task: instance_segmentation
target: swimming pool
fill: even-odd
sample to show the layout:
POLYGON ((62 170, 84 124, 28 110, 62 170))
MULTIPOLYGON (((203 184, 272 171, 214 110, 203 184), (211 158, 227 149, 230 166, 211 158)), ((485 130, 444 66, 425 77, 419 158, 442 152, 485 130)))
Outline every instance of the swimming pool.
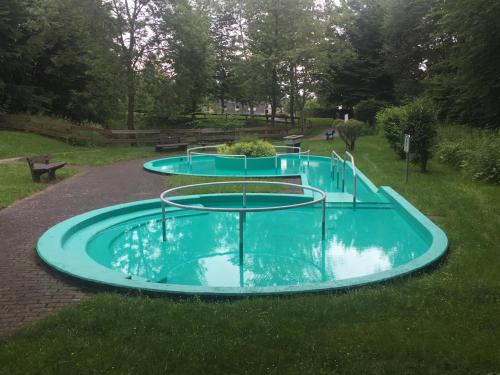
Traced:
POLYGON ((250 185, 258 183, 243 181, 235 184, 235 191, 215 194, 199 194, 183 188, 178 189, 179 196, 162 195, 163 200, 153 199, 108 207, 71 218, 49 229, 39 240, 37 250, 41 258, 56 269, 81 279, 108 285, 158 292, 182 294, 237 295, 288 293, 339 289, 378 282, 413 272, 432 263, 445 253, 448 243, 445 233, 390 187, 376 188, 354 165, 354 160, 337 160, 341 156, 329 157, 288 154, 254 161, 244 165, 242 159, 204 155, 191 158, 184 156, 155 160, 145 164, 143 168, 157 173, 243 177, 300 177, 302 185, 280 184, 291 191, 252 191, 250 185))

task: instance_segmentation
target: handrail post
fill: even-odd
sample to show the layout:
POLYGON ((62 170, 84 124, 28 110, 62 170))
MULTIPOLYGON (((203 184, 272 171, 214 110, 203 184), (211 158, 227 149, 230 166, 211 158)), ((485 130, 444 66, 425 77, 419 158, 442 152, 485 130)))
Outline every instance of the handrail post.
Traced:
POLYGON ((162 199, 161 207, 162 205, 162 236, 163 242, 166 242, 166 214, 165 203, 162 199))
MULTIPOLYGON (((346 151, 345 154, 345 155, 349 156, 349 157, 351 161, 351 166, 353 177, 353 206, 355 209, 356 205, 357 187, 357 176, 355 164, 354 157, 350 152, 346 151)), ((344 159, 344 163, 345 165, 345 161, 344 159)))
POLYGON ((326 230, 326 199, 324 198, 322 202, 322 239, 325 240, 326 230))
POLYGON ((241 210, 239 213, 239 261, 241 266, 243 263, 243 254, 244 256, 243 249, 243 245, 244 247, 243 240, 243 226, 244 220, 243 213, 241 210))
POLYGON ((346 161, 344 158, 342 165, 342 192, 345 192, 345 165, 346 161))
MULTIPOLYGON (((242 204, 243 208, 246 208, 247 206, 247 184, 245 183, 243 183, 243 188, 242 201, 243 199, 242 204)), ((243 213, 243 221, 247 220, 246 219, 246 212, 240 212, 243 213)))

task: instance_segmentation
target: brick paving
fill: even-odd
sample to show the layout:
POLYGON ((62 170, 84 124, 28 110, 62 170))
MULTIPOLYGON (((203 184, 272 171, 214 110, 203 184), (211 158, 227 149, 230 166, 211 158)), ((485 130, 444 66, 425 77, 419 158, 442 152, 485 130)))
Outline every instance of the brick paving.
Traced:
POLYGON ((90 289, 85 289, 76 282, 50 270, 37 256, 35 250, 36 241, 45 230, 59 222, 70 217, 96 208, 131 201, 157 197, 165 188, 165 177, 143 171, 142 164, 147 160, 133 160, 114 164, 102 167, 88 168, 78 175, 54 185, 41 192, 18 202, 0 212, 0 335, 4 335, 25 324, 32 322, 60 309, 66 305, 79 301, 90 293, 90 289))

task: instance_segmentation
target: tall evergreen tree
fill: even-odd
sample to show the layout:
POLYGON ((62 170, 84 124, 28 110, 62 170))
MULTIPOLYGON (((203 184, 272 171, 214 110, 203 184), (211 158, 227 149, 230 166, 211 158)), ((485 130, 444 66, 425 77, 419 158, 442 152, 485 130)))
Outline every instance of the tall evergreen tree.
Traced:
POLYGON ((331 60, 325 78, 330 82, 323 85, 327 99, 330 103, 346 105, 350 107, 365 99, 372 98, 387 101, 393 101, 393 84, 391 76, 386 72, 383 47, 382 25, 384 14, 383 8, 377 1, 367 0, 347 0, 333 10, 340 12, 344 17, 336 19, 338 23, 330 26, 330 30, 333 34, 330 55, 331 60), (337 62, 338 56, 342 56, 342 63, 337 62), (346 53, 346 44, 350 50, 350 53, 346 53))
POLYGON ((473 2, 464 0, 450 1, 443 1, 442 6, 438 11, 439 22, 434 37, 434 47, 436 51, 433 63, 430 68, 429 93, 438 104, 441 109, 441 115, 446 119, 485 127, 498 128, 500 123, 500 37, 500 24, 498 20, 500 16, 500 1, 478 0, 473 2))

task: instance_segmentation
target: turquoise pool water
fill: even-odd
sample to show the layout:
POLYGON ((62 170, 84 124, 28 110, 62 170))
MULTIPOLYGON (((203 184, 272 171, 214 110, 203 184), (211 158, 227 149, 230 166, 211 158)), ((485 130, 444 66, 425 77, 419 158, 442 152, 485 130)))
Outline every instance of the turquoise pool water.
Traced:
POLYGON ((278 211, 247 214, 244 231, 245 240, 243 261, 240 265, 238 250, 238 215, 233 213, 205 213, 193 212, 169 219, 167 226, 167 242, 162 241, 160 216, 155 214, 121 223, 100 232, 88 242, 87 249, 89 256, 103 266, 127 275, 135 275, 153 282, 212 287, 257 287, 294 286, 306 283, 331 282, 392 270, 417 258, 425 252, 429 244, 397 211, 390 209, 362 209, 355 211, 341 208, 328 210, 327 221, 327 235, 324 241, 321 236, 321 216, 318 208, 303 208, 287 211, 278 211))
MULTIPOLYGON (((37 250, 41 258, 56 269, 82 279, 109 285, 168 293, 226 295, 289 293, 338 289, 377 282, 409 273, 427 266, 444 254, 448 244, 446 236, 439 228, 396 192, 387 187, 377 188, 357 169, 356 207, 353 203, 353 173, 350 163, 346 163, 345 190, 331 171, 330 159, 318 156, 301 157, 287 155, 279 159, 279 168, 269 169, 269 160, 249 166, 244 173, 238 164, 242 160, 218 161, 211 157, 201 157, 189 166, 185 157, 170 158, 145 163, 144 168, 160 173, 224 176, 300 176, 303 184, 318 188, 326 192, 326 229, 324 239, 322 235, 322 205, 318 204, 280 211, 247 212, 242 228, 244 247, 240 254, 239 213, 198 211, 167 206, 166 241, 162 238, 161 202, 157 199, 128 203, 89 212, 69 219, 49 229, 39 240, 37 250)), ((176 203, 203 208, 226 207, 242 207, 242 197, 240 193, 195 195, 172 197, 176 203)), ((266 207, 310 201, 314 198, 305 191, 294 194, 276 193, 272 194, 254 193, 247 196, 246 207, 266 207)))
MULTIPOLYGON (((193 156, 192 163, 189 163, 189 159, 185 156, 165 158, 151 161, 144 164, 144 168, 149 171, 162 174, 173 174, 216 177, 289 177, 296 176, 301 177, 302 183, 322 190, 329 193, 342 193, 341 174, 341 166, 335 167, 340 169, 340 176, 335 169, 332 177, 330 157, 312 156, 287 154, 278 156, 278 168, 274 168, 274 158, 261 158, 268 161, 267 166, 271 165, 272 168, 259 168, 263 165, 249 165, 245 171, 243 159, 234 159, 227 163, 228 158, 209 155, 203 155, 193 156)), ((385 198, 377 193, 377 188, 358 170, 357 200, 365 202, 388 202, 385 198)), ((353 178, 351 164, 347 161, 345 171, 345 187, 343 196, 337 195, 334 199, 352 200, 353 184, 353 178)))

